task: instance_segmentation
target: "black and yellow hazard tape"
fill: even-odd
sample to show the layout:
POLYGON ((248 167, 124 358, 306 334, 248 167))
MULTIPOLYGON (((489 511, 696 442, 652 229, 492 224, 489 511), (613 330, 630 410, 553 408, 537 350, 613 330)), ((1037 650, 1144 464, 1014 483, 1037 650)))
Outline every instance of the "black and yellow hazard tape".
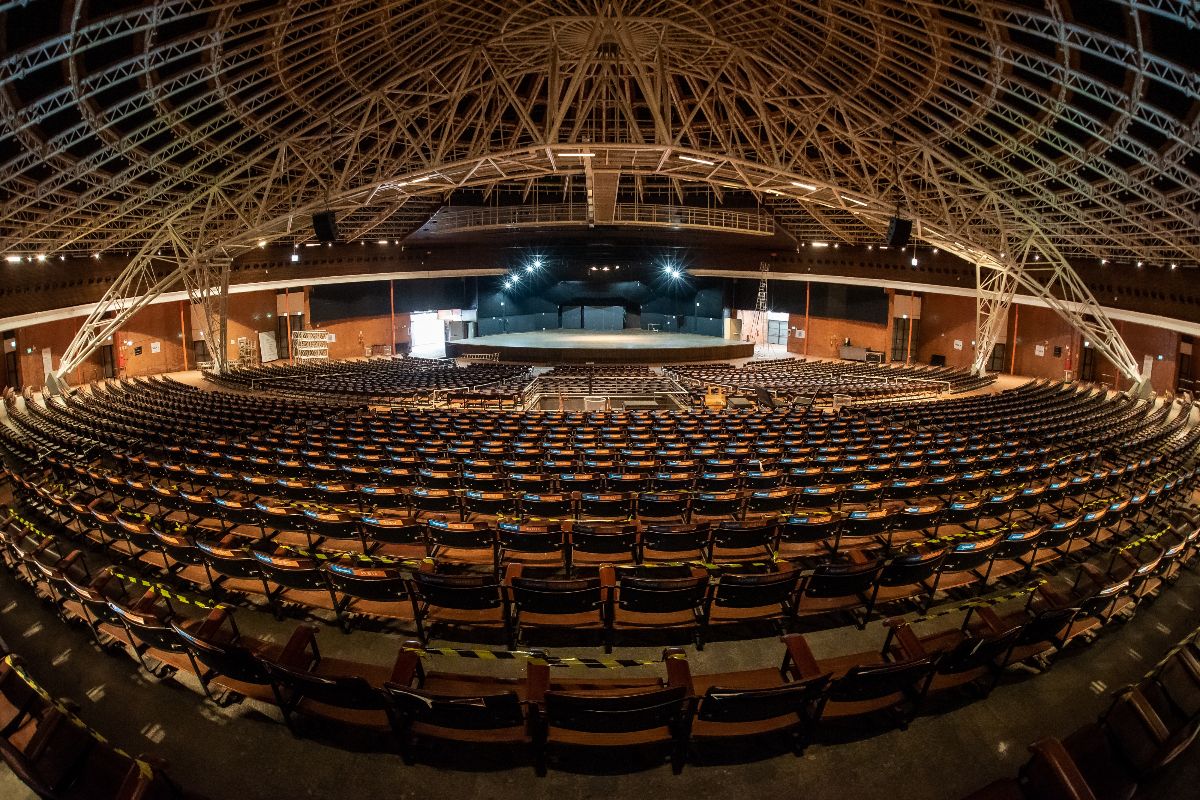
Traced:
POLYGON ((1033 592, 1049 581, 1045 579, 1040 579, 1028 585, 1014 589, 974 599, 949 607, 932 610, 916 618, 909 620, 909 624, 915 624, 976 608, 994 606, 1024 596, 1033 592))
POLYGON ((278 549, 289 551, 303 557, 321 561, 352 561, 366 565, 378 564, 415 569, 419 568, 423 564, 433 564, 435 560, 431 558, 417 559, 409 559, 363 553, 353 551, 309 549, 286 544, 277 544, 278 549))
POLYGON ((61 713, 72 724, 85 731, 100 744, 106 745, 119 755, 128 758, 136 764, 142 776, 148 780, 153 778, 154 772, 152 765, 122 749, 115 746, 102 734, 90 726, 73 713, 70 709, 56 699, 43 687, 32 678, 16 660, 11 653, 3 657, 3 662, 11 668, 15 673, 31 690, 61 713))
MULTIPOLYGON (((522 660, 537 663, 543 663, 551 667, 598 669, 615 669, 657 666, 663 664, 663 660, 611 658, 567 657, 555 656, 542 651, 497 650, 425 647, 427 648, 406 648, 406 651, 416 653, 422 657, 441 656, 489 661, 500 660, 522 660)), ((683 658, 683 654, 671 654, 667 658, 683 658)))
POLYGON ((177 602, 183 605, 191 605, 203 610, 210 610, 218 608, 229 609, 227 605, 184 595, 160 582, 151 581, 141 577, 130 575, 110 566, 105 571, 128 585, 140 586, 152 590, 157 594, 169 600, 177 602))

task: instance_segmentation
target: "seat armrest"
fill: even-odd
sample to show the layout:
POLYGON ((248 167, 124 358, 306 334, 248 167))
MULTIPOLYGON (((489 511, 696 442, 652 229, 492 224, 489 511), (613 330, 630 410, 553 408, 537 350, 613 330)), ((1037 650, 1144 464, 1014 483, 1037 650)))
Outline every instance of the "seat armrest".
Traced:
POLYGON ((795 680, 803 680, 824 674, 802 634, 787 634, 781 638, 786 647, 781 673, 795 680))
POLYGON ((993 608, 984 606, 975 607, 975 612, 991 634, 998 635, 1004 632, 1006 628, 1000 617, 993 608))
POLYGON ((894 631, 898 646, 905 660, 918 660, 928 656, 926 649, 909 624, 901 618, 893 618, 884 622, 894 631))
POLYGON ((526 673, 527 686, 526 695, 528 702, 535 704, 541 704, 544 700, 545 694, 549 687, 550 669, 546 662, 539 660, 531 660, 527 662, 526 673))
POLYGON ((299 625, 294 631, 280 654, 279 661, 283 666, 309 668, 318 663, 320 659, 315 640, 316 628, 309 625, 299 625), (309 651, 309 655, 305 659, 305 651, 309 651))
POLYGON ((668 686, 673 687, 683 686, 689 696, 694 695, 694 688, 689 664, 684 651, 680 648, 668 648, 663 650, 663 659, 666 666, 668 686))
POLYGON ((1062 800, 1098 800, 1069 753, 1059 740, 1052 738, 1047 738, 1034 743, 1029 748, 1034 754, 1034 761, 1041 761, 1044 768, 1055 781, 1057 785, 1053 787, 1040 787, 1053 789, 1062 800))
POLYGON ((421 644, 413 640, 403 642, 393 667, 390 682, 402 686, 412 686, 422 671, 421 664, 421 644))

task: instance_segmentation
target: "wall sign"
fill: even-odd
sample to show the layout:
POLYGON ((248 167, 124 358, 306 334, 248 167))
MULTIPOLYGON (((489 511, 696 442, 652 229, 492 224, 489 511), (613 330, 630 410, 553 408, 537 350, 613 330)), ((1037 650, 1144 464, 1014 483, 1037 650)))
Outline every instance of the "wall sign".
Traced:
POLYGON ((963 341, 956 338, 953 342, 953 348, 958 351, 963 350, 963 341))
POLYGON ((156 354, 161 352, 161 341, 153 341, 150 346, 151 352, 156 354))
POLYGON ((1035 356, 1040 357, 1044 357, 1046 353, 1046 349, 1044 345, 1039 344, 1034 346, 1035 356))

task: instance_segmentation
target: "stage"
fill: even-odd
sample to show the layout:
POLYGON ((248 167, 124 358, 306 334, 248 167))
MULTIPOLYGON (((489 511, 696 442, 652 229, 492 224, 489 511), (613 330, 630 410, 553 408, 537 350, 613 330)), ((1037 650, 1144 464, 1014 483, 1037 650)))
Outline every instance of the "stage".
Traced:
POLYGON ((753 343, 696 334, 651 332, 642 330, 592 331, 573 329, 558 329, 534 332, 501 334, 446 342, 446 356, 453 357, 469 354, 498 354, 500 361, 555 364, 595 362, 600 363, 635 362, 658 363, 676 363, 747 358, 753 355, 753 343))

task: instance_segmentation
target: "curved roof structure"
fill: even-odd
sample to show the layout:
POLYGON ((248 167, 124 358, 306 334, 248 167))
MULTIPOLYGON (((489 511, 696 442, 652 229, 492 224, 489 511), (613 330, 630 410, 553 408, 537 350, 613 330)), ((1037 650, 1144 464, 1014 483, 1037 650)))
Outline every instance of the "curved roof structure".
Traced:
POLYGON ((815 226, 847 241, 875 240, 897 207, 916 221, 918 237, 1000 253, 1024 244, 1076 257, 1200 262, 1200 23, 1191 0, 812 0, 473 0, 214 2, 210 0, 30 2, 0 2, 0 27, 6 54, 0 64, 0 251, 47 254, 227 245, 300 231, 297 215, 326 206, 339 209, 346 237, 407 234, 453 189, 585 174, 589 168, 753 192, 784 227, 815 226))

